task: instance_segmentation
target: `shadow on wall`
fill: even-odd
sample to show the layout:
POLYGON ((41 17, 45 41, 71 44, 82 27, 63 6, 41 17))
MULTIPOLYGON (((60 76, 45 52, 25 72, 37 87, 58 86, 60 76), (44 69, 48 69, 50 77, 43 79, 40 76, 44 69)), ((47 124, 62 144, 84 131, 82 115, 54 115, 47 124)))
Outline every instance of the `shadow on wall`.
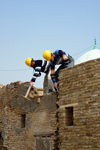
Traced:
POLYGON ((0 150, 8 150, 6 146, 5 148, 3 145, 3 141, 2 134, 0 131, 0 150))

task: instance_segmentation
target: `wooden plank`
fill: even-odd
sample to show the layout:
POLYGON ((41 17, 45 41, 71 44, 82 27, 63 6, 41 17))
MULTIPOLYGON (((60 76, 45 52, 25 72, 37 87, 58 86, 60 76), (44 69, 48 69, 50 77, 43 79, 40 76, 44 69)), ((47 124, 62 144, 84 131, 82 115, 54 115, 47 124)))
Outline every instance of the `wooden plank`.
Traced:
POLYGON ((60 108, 71 107, 77 106, 79 104, 77 103, 71 103, 73 104, 64 105, 60 106, 60 108))

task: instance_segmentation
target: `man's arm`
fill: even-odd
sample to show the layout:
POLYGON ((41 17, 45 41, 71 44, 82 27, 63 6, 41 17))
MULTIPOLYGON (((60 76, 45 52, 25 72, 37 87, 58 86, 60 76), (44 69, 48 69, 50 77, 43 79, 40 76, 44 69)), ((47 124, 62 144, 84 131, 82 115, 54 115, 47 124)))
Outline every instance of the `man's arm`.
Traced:
POLYGON ((34 73, 32 78, 30 82, 35 82, 37 77, 40 77, 41 75, 40 70, 42 69, 40 67, 36 67, 34 70, 34 73))
POLYGON ((66 53, 61 50, 59 50, 59 54, 62 58, 63 59, 66 66, 69 64, 69 60, 67 56, 66 57, 66 53))
POLYGON ((55 66, 51 66, 51 78, 54 84, 56 82, 55 75, 55 66))
POLYGON ((46 73, 46 75, 49 71, 51 67, 51 63, 49 61, 49 63, 45 69, 44 73, 46 73))
POLYGON ((55 66, 51 66, 51 78, 53 82, 55 90, 57 91, 58 88, 57 83, 55 76, 55 66))

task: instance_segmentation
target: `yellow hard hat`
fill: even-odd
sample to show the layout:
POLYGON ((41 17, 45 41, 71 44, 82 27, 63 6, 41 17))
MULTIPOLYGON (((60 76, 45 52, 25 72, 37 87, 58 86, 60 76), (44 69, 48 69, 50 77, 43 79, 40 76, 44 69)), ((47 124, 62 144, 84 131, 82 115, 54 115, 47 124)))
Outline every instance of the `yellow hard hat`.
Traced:
POLYGON ((49 50, 47 50, 43 52, 43 58, 47 60, 45 61, 50 61, 51 57, 51 51, 49 50))
POLYGON ((25 60, 25 64, 30 67, 31 66, 32 58, 30 57, 25 60))

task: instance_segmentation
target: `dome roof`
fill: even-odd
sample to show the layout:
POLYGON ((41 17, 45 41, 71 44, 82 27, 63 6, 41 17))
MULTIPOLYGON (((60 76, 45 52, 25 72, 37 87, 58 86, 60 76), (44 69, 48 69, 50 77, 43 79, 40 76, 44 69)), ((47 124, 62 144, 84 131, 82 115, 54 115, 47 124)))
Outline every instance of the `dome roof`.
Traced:
POLYGON ((91 60, 95 59, 100 58, 100 49, 98 49, 96 43, 96 38, 95 40, 95 44, 93 49, 89 51, 82 55, 79 59, 75 61, 75 65, 85 62, 91 60))

